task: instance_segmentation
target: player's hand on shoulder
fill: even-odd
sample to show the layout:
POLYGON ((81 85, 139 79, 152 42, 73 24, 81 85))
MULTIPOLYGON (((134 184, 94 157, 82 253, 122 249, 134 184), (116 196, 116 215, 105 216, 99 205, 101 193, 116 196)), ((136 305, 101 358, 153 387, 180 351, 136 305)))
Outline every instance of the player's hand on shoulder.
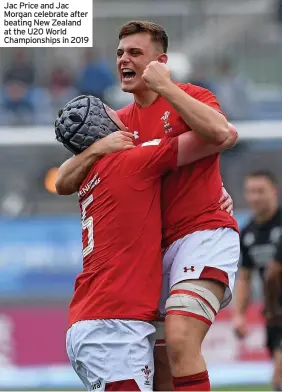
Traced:
POLYGON ((222 195, 219 201, 220 205, 221 203, 220 208, 221 210, 225 210, 227 212, 232 216, 233 216, 233 201, 231 197, 227 191, 223 186, 222 189, 222 195))
POLYGON ((159 94, 161 93, 163 89, 167 87, 171 81, 170 70, 166 64, 165 63, 161 63, 157 61, 151 61, 147 66, 144 71, 142 77, 142 78, 148 87, 159 94))
POLYGON ((129 132, 121 131, 117 131, 101 139, 95 143, 97 147, 95 148, 99 150, 100 155, 105 155, 109 154, 113 152, 117 152, 134 148, 135 147, 133 142, 134 138, 133 134, 129 132))
POLYGON ((245 318, 242 316, 236 316, 233 321, 234 325, 234 332, 237 338, 242 339, 247 336, 248 332, 245 318))

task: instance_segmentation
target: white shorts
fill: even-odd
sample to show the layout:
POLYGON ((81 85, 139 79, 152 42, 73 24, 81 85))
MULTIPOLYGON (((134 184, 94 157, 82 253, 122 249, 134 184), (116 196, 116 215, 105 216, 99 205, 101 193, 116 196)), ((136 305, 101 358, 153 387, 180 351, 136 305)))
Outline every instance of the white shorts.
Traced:
POLYGON ((155 327, 149 323, 140 321, 111 319, 109 320, 89 320, 77 322, 67 331, 66 342, 67 354, 74 369, 86 387, 89 391, 124 390, 130 386, 131 388, 125 390, 136 390, 153 391, 153 386, 154 364, 153 351, 155 340, 155 327), (130 380, 126 385, 121 382, 125 380, 130 380))
POLYGON ((169 296, 172 286, 182 281, 190 279, 210 279, 219 281, 225 284, 225 292, 221 307, 222 309, 229 304, 232 298, 232 293, 235 281, 235 275, 237 270, 240 253, 240 247, 239 234, 234 230, 230 228, 221 228, 214 230, 210 230, 198 231, 188 235, 176 241, 167 248, 163 257, 163 278, 162 293, 159 308, 161 315, 165 317, 165 303, 169 296))

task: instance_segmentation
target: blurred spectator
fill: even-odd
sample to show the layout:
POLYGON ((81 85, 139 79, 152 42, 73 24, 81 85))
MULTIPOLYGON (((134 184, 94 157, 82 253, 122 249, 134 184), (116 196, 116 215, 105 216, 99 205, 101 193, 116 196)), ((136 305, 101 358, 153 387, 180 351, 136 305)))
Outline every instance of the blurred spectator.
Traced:
POLYGON ((112 74, 106 62, 98 58, 97 52, 92 49, 85 51, 84 64, 82 68, 78 77, 78 81, 77 85, 78 89, 81 94, 91 94, 96 96, 103 100, 105 91, 114 84, 114 79, 112 74))
POLYGON ((73 98, 78 95, 78 90, 73 87, 72 82, 72 77, 68 71, 65 68, 59 67, 54 69, 51 73, 49 84, 49 92, 51 96, 52 105, 56 111, 64 106, 67 102, 73 98))
POLYGON ((3 88, 1 92, 1 100, 0 104, 1 118, 1 123, 8 125, 27 125, 34 123, 34 112, 35 108, 32 99, 32 87, 35 77, 35 71, 27 56, 27 51, 19 49, 14 52, 14 53, 10 64, 3 75, 3 88))
POLYGON ((19 81, 11 80, 5 84, 2 91, 1 102, 1 123, 9 125, 23 125, 32 124, 33 122, 34 105, 33 104, 31 94, 31 89, 25 84, 19 81))
POLYGON ((30 62, 27 56, 27 50, 26 49, 22 50, 18 50, 14 52, 11 63, 6 71, 3 76, 3 82, 4 84, 15 81, 23 83, 27 85, 33 85, 35 78, 35 71, 33 66, 30 62))
POLYGON ((223 59, 218 65, 219 76, 216 82, 214 87, 214 91, 223 110, 231 121, 237 120, 237 121, 250 119, 251 104, 249 96, 249 87, 250 81, 242 76, 235 72, 232 62, 228 59, 223 59))

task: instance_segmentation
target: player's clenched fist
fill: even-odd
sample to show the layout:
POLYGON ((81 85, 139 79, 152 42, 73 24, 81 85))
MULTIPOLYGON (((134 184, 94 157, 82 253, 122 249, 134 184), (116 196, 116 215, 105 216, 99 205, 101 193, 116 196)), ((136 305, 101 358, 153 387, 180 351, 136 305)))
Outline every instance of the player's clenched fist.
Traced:
POLYGON ((145 69, 143 73, 142 77, 147 86, 154 91, 160 94, 162 91, 171 81, 170 71, 167 65, 163 63, 161 63, 157 61, 151 61, 145 69))
POLYGON ((133 143, 134 137, 130 132, 121 131, 117 131, 96 142, 95 148, 98 149, 100 154, 102 155, 106 155, 113 152, 116 152, 124 150, 133 148, 135 147, 133 143))

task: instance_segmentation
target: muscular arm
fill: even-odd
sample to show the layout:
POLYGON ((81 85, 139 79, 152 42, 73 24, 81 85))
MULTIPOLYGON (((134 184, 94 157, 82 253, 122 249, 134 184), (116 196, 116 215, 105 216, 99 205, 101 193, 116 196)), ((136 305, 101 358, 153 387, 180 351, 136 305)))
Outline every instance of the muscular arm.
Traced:
POLYGON ((60 166, 55 184, 57 193, 61 195, 70 195, 78 191, 81 184, 89 172, 95 162, 103 156, 109 153, 126 149, 129 149, 134 147, 132 140, 133 136, 129 132, 118 131, 98 141, 81 153, 72 157, 66 161, 60 166))
POLYGON ((211 143, 221 145, 228 137, 229 128, 228 127, 228 123, 224 116, 214 109, 192 97, 172 82, 165 84, 160 93, 179 113, 188 126, 202 136, 208 139, 211 143))
POLYGON ((80 185, 89 172, 94 163, 102 156, 97 149, 95 144, 93 145, 83 152, 70 158, 61 165, 58 171, 56 182, 55 184, 57 193, 61 195, 70 195, 74 193, 79 189, 80 185))
POLYGON ((235 306, 235 317, 243 317, 248 305, 251 298, 251 275, 252 271, 246 268, 242 267, 241 267, 239 271, 239 277, 237 280, 236 285, 235 306))
POLYGON ((229 123, 228 138, 222 143, 220 145, 208 144, 200 135, 193 131, 189 132, 183 134, 178 137, 178 157, 177 162, 178 166, 186 165, 213 154, 221 152, 225 150, 233 147, 236 143, 238 135, 234 127, 229 123))

